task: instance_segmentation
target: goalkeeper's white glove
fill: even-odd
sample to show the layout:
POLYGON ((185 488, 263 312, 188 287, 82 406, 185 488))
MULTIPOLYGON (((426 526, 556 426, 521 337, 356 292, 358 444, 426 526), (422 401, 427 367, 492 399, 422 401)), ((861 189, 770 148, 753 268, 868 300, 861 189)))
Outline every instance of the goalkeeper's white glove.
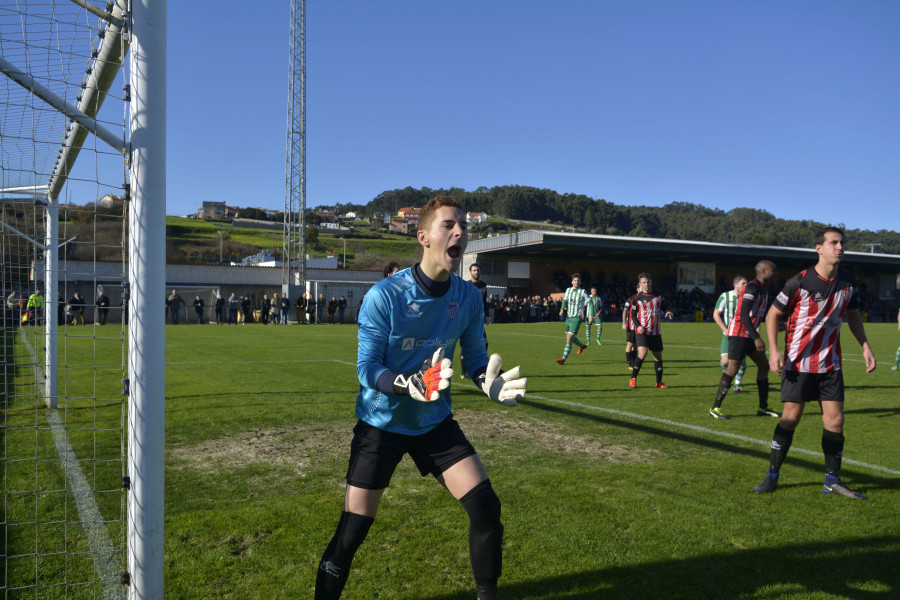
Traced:
POLYGON ((437 400, 440 396, 439 392, 449 387, 453 372, 450 359, 443 358, 445 349, 441 348, 434 353, 432 357, 424 362, 420 370, 410 375, 398 375, 393 382, 394 393, 408 395, 417 401, 428 402, 437 400))
POLYGON ((516 366, 509 371, 501 373, 502 357, 498 354, 494 354, 490 357, 483 381, 482 389, 492 401, 511 407, 517 406, 517 400, 524 399, 527 386, 527 379, 520 376, 520 367, 516 366))

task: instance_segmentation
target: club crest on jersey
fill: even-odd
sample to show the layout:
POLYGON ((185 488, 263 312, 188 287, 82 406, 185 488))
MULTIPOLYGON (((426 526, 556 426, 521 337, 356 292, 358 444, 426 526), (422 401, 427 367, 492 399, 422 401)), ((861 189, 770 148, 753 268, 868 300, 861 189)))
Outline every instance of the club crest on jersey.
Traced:
POLYGON ((459 303, 457 302, 451 302, 449 306, 449 318, 453 320, 456 316, 458 312, 459 308, 459 303))
POLYGON ((816 292, 813 297, 814 302, 821 302, 823 299, 821 292, 817 291, 816 292))
POLYGON ((407 306, 407 317, 413 317, 418 318, 420 315, 420 310, 421 306, 417 302, 413 302, 407 306))

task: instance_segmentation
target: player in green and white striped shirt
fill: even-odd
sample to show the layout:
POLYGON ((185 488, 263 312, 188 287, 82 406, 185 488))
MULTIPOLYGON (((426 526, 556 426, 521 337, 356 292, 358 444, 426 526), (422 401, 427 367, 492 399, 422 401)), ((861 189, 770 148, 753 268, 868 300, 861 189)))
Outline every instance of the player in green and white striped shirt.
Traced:
POLYGON ((600 338, 602 334, 602 314, 603 304, 602 300, 597 294, 597 287, 592 286, 586 307, 586 344, 590 345, 590 329, 592 324, 596 322, 597 328, 596 341, 597 345, 601 345, 600 338))
MULTIPOLYGON (((722 293, 716 303, 713 315, 714 320, 723 332, 720 348, 720 361, 723 368, 727 367, 728 355, 728 337, 727 333, 729 325, 735 315, 741 291, 747 283, 747 277, 738 274, 733 280, 733 290, 722 293)), ((735 376, 733 383, 733 389, 736 393, 741 391, 741 382, 746 369, 746 360, 744 360, 735 376)))
POLYGON ((572 286, 566 290, 561 305, 559 316, 566 314, 565 324, 566 330, 566 344, 562 358, 555 361, 562 366, 569 355, 573 343, 580 347, 576 354, 581 354, 587 346, 580 341, 576 336, 582 322, 586 317, 586 308, 588 301, 588 294, 580 288, 580 274, 576 273, 572 277, 572 286))

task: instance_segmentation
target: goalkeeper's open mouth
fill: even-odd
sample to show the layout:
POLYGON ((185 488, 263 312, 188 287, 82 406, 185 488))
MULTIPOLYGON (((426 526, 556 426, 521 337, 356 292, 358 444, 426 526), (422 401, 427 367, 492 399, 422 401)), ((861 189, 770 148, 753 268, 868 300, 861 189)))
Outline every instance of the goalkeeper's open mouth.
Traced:
POLYGON ((456 271, 458 269, 460 261, 462 256, 463 250, 462 246, 458 245, 453 245, 448 248, 447 253, 451 265, 453 266, 452 271, 456 271))

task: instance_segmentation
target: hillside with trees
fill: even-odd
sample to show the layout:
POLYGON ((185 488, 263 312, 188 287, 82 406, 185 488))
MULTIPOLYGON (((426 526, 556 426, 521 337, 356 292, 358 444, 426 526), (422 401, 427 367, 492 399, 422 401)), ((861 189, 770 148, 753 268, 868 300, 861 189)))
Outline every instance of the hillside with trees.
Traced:
MULTIPOLYGON (((574 230, 579 232, 627 236, 809 248, 815 231, 826 225, 836 225, 845 229, 849 250, 900 255, 900 232, 883 229, 878 231, 846 229, 840 224, 780 219, 763 209, 737 208, 729 211, 688 203, 671 203, 662 207, 623 206, 577 194, 563 194, 547 189, 510 185, 466 191, 460 188, 438 189, 409 187, 382 192, 366 205, 340 204, 326 208, 338 214, 356 211, 358 220, 348 224, 353 231, 341 233, 319 232, 315 227, 321 220, 314 210, 307 210, 307 251, 313 256, 341 255, 341 262, 352 268, 371 268, 392 260, 407 264, 414 261, 420 249, 414 234, 405 235, 387 231, 381 219, 365 220, 376 215, 395 215, 401 207, 420 207, 437 195, 458 197, 467 211, 488 213, 488 223, 470 228, 474 237, 537 228, 574 230)), ((281 258, 281 230, 249 229, 232 222, 168 217, 166 251, 168 263, 197 264, 236 261, 265 249, 281 258)), ((122 209, 103 209, 90 204, 84 206, 62 205, 60 212, 60 236, 68 241, 67 257, 79 260, 121 260, 122 209)), ((239 217, 281 223, 284 215, 253 208, 241 208, 239 217)), ((44 220, 38 219, 33 208, 17 208, 14 217, 20 222, 35 223, 41 237, 44 220)))
POLYGON ((561 194, 552 190, 523 186, 500 186, 467 191, 459 188, 437 189, 409 187, 382 192, 366 206, 339 205, 340 211, 353 210, 368 215, 378 212, 394 214, 401 207, 420 206, 436 195, 446 195, 459 198, 467 211, 484 212, 492 217, 542 222, 576 228, 580 231, 603 234, 732 243, 743 243, 808 248, 816 231, 827 224, 844 228, 850 251, 873 251, 890 254, 900 254, 900 233, 883 229, 878 231, 847 229, 840 224, 780 219, 766 211, 752 208, 738 208, 728 211, 688 203, 676 202, 660 207, 638 206, 623 206, 577 194, 561 194))

